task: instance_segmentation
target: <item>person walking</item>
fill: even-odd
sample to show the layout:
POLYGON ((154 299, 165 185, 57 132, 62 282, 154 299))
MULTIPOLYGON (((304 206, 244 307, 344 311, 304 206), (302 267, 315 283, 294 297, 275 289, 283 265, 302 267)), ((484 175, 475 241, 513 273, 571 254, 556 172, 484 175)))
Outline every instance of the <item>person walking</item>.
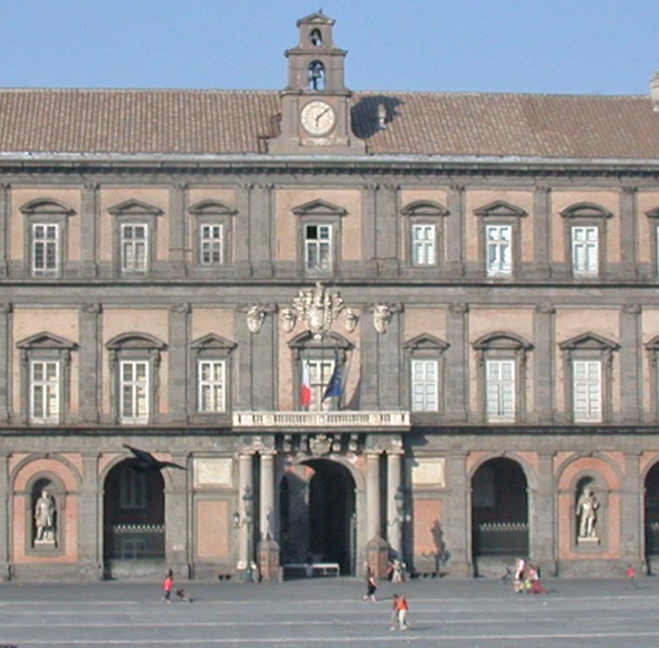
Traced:
POLYGON ((634 567, 629 563, 625 571, 626 583, 625 590, 630 589, 630 585, 634 589, 640 589, 637 584, 635 580, 636 575, 636 571, 634 567))
POLYGON ((528 591, 533 594, 547 594, 548 592, 542 585, 540 581, 539 572, 538 568, 534 564, 529 563, 528 568, 528 579, 530 586, 528 591))
POLYGON ((409 608, 407 600, 405 594, 400 594, 398 600, 398 622, 400 631, 405 631, 409 629, 409 625, 407 621, 408 612, 409 608))
POLYGON ((377 589, 377 582, 374 576, 370 567, 369 567, 367 571, 367 577, 366 584, 367 588, 366 593, 363 598, 363 600, 370 600, 374 602, 376 601, 375 593, 377 589))
POLYGON ((399 615, 398 617, 399 608, 398 610, 399 602, 399 594, 393 594, 392 600, 391 619, 390 630, 393 631, 397 629, 399 621, 398 622, 399 615))
POLYGON ((163 581, 162 587, 163 591, 163 601, 167 604, 171 604, 171 595, 173 587, 174 581, 173 572, 170 568, 167 573, 163 581))

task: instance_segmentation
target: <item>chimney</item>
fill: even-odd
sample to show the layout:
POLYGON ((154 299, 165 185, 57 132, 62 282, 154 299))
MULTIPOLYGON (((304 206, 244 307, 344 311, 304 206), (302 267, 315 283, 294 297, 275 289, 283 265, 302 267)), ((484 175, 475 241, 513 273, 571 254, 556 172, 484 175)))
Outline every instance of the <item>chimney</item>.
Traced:
MULTIPOLYGON (((378 104, 377 117, 377 126, 378 130, 383 130, 387 128, 387 112, 385 104, 378 104)), ((657 92, 659 93, 659 75, 658 80, 657 92)))
POLYGON ((655 72, 650 82, 650 94, 652 103, 653 111, 659 112, 659 71, 655 72))

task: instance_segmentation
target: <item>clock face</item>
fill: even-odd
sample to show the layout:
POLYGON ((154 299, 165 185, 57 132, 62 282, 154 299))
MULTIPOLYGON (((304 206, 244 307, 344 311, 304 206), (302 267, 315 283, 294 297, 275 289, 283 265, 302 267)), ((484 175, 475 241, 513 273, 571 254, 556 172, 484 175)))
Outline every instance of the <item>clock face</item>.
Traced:
POLYGON ((312 136, 322 136, 328 134, 334 127, 336 120, 335 112, 330 105, 322 101, 316 100, 309 103, 304 106, 301 112, 301 123, 305 130, 312 136))

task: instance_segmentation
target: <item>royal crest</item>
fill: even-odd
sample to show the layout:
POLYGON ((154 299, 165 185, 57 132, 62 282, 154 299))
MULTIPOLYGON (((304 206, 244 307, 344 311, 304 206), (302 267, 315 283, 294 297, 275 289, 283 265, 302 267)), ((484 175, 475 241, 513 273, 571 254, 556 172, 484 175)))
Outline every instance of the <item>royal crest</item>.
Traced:
POLYGON ((293 306, 300 320, 305 323, 308 329, 316 340, 320 340, 331 328, 333 322, 344 307, 344 303, 338 292, 327 289, 318 281, 314 288, 299 291, 298 297, 293 300, 293 306))

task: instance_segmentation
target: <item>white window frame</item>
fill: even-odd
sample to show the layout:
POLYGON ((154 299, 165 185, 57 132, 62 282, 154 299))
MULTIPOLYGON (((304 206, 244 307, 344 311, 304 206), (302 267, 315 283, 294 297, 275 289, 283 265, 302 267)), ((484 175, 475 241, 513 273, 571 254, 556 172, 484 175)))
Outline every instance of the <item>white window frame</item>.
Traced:
POLYGON ((516 378, 517 368, 515 359, 486 359, 486 413, 488 422, 514 422, 516 418, 516 378))
POLYGON ((56 223, 36 222, 32 224, 32 247, 31 251, 32 271, 32 275, 36 277, 38 276, 55 277, 59 275, 60 261, 60 225, 56 223), (49 233, 54 233, 54 236, 49 236, 49 233), (42 261, 37 261, 39 257, 42 261), (39 234, 42 229, 43 233, 39 234))
POLYGON ((119 365, 119 417, 122 424, 145 424, 149 422, 150 412, 150 362, 146 360, 120 360, 119 365), (132 407, 128 410, 125 396, 126 390, 130 390, 132 407), (140 380, 136 373, 139 366, 144 366, 144 379, 140 380), (125 380, 125 369, 131 365, 132 379, 125 380))
POLYGON ((144 275, 148 273, 149 269, 149 224, 145 222, 137 223, 120 223, 121 270, 122 274, 127 275, 144 275), (142 227, 144 234, 143 238, 138 239, 134 237, 129 239, 125 236, 128 230, 134 230, 142 227), (138 255, 137 255, 139 244, 143 244, 142 264, 138 263, 138 255), (128 251, 132 250, 130 257, 128 251))
POLYGON ((333 225, 328 223, 304 223, 304 249, 305 271, 311 273, 330 273, 333 269, 333 225), (309 238, 309 232, 310 228, 316 228, 318 235, 316 238, 309 238), (327 237, 320 236, 322 230, 327 232, 327 237), (312 264, 312 256, 315 255, 316 261, 312 264))
POLYGON ((199 263, 203 266, 220 266, 225 264, 224 255, 224 225, 220 223, 201 223, 199 226, 199 263))
POLYGON ((311 399, 309 404, 308 411, 327 411, 331 409, 333 400, 329 398, 324 401, 322 400, 334 370, 335 363, 334 359, 316 359, 308 359, 311 387, 311 399))
POLYGON ((486 272, 488 277, 508 277, 513 275, 513 226, 508 224, 486 224, 485 228, 486 254, 486 272), (507 239, 503 234, 507 232, 507 239))
POLYGON ((439 372, 440 368, 438 359, 411 359, 410 370, 410 394, 411 410, 417 412, 435 412, 439 411, 439 372))
POLYGON ((601 360, 582 360, 572 359, 573 391, 573 419, 575 423, 600 423, 603 419, 603 378, 602 373, 603 369, 601 360))
POLYGON ((600 239, 599 227, 596 225, 572 225, 570 229, 572 271, 574 276, 583 277, 597 277, 599 273, 599 255, 600 239))
POLYGON ((411 228, 412 242, 412 265, 417 266, 432 266, 437 264, 437 228, 435 224, 419 223, 413 223, 411 228))
POLYGON ((226 361, 222 360, 198 360, 197 364, 198 378, 198 394, 197 403, 199 412, 204 414, 226 412, 226 361), (210 377, 204 377, 205 368, 210 369, 210 377), (219 369, 219 378, 217 373, 216 373, 219 369))
POLYGON ((147 507, 146 486, 146 478, 145 473, 136 471, 129 467, 122 470, 120 477, 120 482, 119 486, 120 492, 120 508, 128 510, 142 510, 147 507))
POLYGON ((31 360, 29 377, 30 385, 30 395, 29 410, 31 423, 46 424, 60 423, 61 417, 61 363, 57 360, 31 360), (35 375, 37 368, 41 368, 42 378, 38 380, 35 375))

